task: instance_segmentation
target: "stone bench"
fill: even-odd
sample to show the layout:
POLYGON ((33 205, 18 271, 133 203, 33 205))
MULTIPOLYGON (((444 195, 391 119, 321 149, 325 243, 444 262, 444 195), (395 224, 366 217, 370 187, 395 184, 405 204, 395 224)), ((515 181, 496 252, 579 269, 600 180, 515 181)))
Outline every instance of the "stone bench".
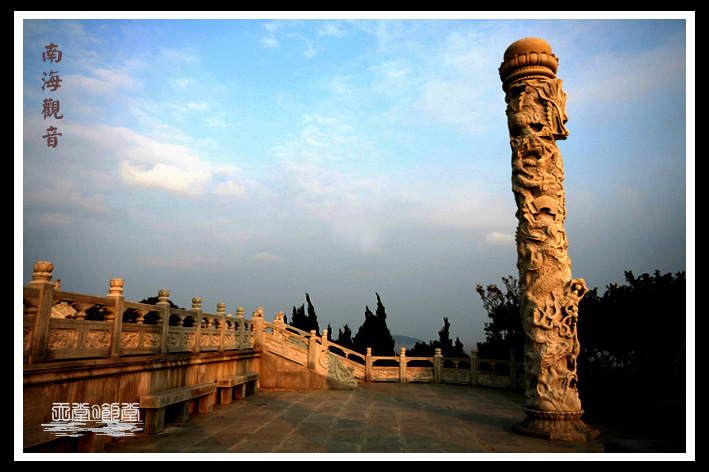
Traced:
POLYGON ((224 405, 232 403, 232 399, 243 399, 248 394, 252 394, 256 393, 258 380, 260 376, 260 372, 252 372, 239 374, 232 376, 218 379, 216 385, 219 392, 219 403, 224 405))
POLYGON ((216 391, 216 384, 212 382, 178 388, 141 396, 139 407, 145 410, 144 425, 144 432, 148 434, 156 434, 162 432, 164 428, 166 409, 170 410, 172 422, 186 422, 189 417, 190 402, 198 398, 198 413, 208 413, 212 411, 214 402, 213 395, 216 391))

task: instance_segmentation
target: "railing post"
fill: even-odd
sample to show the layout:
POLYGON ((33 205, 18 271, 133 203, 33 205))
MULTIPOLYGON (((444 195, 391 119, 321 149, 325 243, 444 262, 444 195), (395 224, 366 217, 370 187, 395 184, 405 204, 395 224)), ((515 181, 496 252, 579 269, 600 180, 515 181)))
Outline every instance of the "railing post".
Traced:
POLYGON ((236 327, 238 339, 238 349, 243 351, 243 344, 245 331, 244 312, 244 307, 237 307, 236 314, 236 327))
POLYGON ((284 313, 281 311, 275 316, 274 321, 274 325, 281 328, 284 328, 285 324, 284 317, 284 313))
POLYGON ((196 325, 194 335, 194 340, 193 353, 200 353, 200 341, 202 318, 202 309, 201 305, 202 301, 200 297, 196 297, 192 299, 192 304, 191 311, 196 314, 193 316, 196 320, 196 325))
POLYGON ((158 301, 156 304, 157 310, 160 315, 161 329, 161 338, 159 350, 159 355, 162 357, 167 354, 167 344, 169 328, 169 319, 171 314, 170 309, 169 297, 170 293, 169 290, 161 289, 158 293, 158 301))
POLYGON ((435 351, 433 366, 434 372, 434 383, 442 383, 442 370, 443 358, 442 353, 440 348, 436 348, 435 351))
POLYGON ((226 303, 217 303, 217 311, 216 315, 218 316, 217 320, 218 320, 220 332, 220 341, 218 351, 221 352, 224 350, 224 338, 226 326, 226 320, 227 320, 225 311, 226 309, 226 303))
POLYGON ((365 357, 365 382, 373 382, 373 370, 372 372, 373 365, 371 349, 370 347, 367 347, 365 357))
POLYGON ((34 264, 33 269, 33 280, 26 285, 30 286, 39 290, 35 317, 35 321, 32 334, 32 344, 29 361, 31 363, 41 363, 45 359, 48 340, 51 311, 53 303, 54 285, 51 281, 53 268, 53 263, 46 261, 39 261, 34 264))
POLYGON ((313 370, 316 368, 317 350, 317 338, 315 330, 310 330, 310 336, 308 342, 308 368, 313 370))
POLYGON ((253 348, 256 350, 262 350, 263 348, 264 333, 263 314, 263 308, 259 308, 256 312, 253 313, 253 327, 254 331, 253 333, 254 339, 253 348))
POLYGON ((105 318, 106 321, 113 321, 113 330, 111 340, 110 358, 116 358, 121 356, 120 347, 125 296, 124 298, 123 291, 124 281, 118 278, 110 279, 110 286, 107 298, 115 299, 115 304, 107 310, 108 314, 105 318))
POLYGON ((324 328, 321 341, 323 347, 326 353, 329 349, 328 332, 328 330, 324 328))
POLYGON ((517 388, 516 367, 515 360, 514 351, 510 351, 510 387, 513 391, 517 388))
POLYGON ((406 361, 406 355, 405 353, 406 349, 402 347, 400 350, 399 363, 399 380, 402 384, 407 382, 406 361))
POLYGON ((478 386, 478 350, 471 350, 471 384, 474 388, 478 386))

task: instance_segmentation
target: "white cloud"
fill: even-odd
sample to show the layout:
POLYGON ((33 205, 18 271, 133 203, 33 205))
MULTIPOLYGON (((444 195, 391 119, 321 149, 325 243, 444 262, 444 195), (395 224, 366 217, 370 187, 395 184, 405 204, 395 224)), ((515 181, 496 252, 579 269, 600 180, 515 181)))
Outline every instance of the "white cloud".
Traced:
POLYGON ((501 233, 497 232, 493 232, 485 235, 485 242, 488 244, 498 246, 506 246, 515 243, 515 237, 513 234, 501 233))
POLYGON ((176 87, 182 89, 187 88, 187 87, 195 84, 195 80, 193 78, 189 77, 184 77, 186 78, 174 78, 170 79, 170 83, 171 83, 176 87))
POLYGON ((159 52, 171 62, 183 64, 188 63, 194 63, 198 61, 198 56, 194 48, 186 48, 182 49, 174 48, 161 48, 159 52))
MULTIPOLYGON (((203 194, 211 182, 214 173, 219 172, 223 181, 229 180, 238 169, 229 166, 217 165, 202 154, 199 149, 181 144, 175 144, 155 139, 126 128, 97 125, 74 125, 67 123, 62 129, 76 143, 74 148, 82 151, 79 155, 68 160, 65 174, 70 177, 75 174, 69 170, 73 166, 79 168, 82 175, 87 174, 86 166, 101 166, 104 170, 96 174, 103 179, 105 175, 117 173, 125 183, 183 194, 196 195, 203 194)), ((85 201, 84 205, 91 203, 95 208, 103 201, 95 198, 85 201)), ((99 183, 89 182, 95 186, 99 183)))
POLYGON ((246 189, 244 185, 239 185, 235 183, 231 180, 218 184, 215 189, 215 194, 222 196, 230 196, 241 197, 246 194, 246 189))
POLYGON ((278 41, 275 37, 269 37, 267 38, 263 38, 261 39, 261 43, 267 48, 271 49, 272 48, 276 48, 280 45, 278 41))
POLYGON ((272 148, 272 154, 277 158, 285 161, 298 162, 325 163, 346 162, 371 157, 373 154, 368 144, 369 140, 366 136, 354 134, 355 128, 348 123, 348 119, 343 117, 339 118, 330 117, 317 114, 303 115, 303 121, 305 125, 301 131, 287 143, 272 148))
POLYGON ((278 261, 282 260, 282 258, 276 255, 272 254, 268 252, 262 252, 255 254, 251 257, 258 261, 278 261))
POLYGON ((375 65, 370 66, 369 70, 375 74, 375 78, 372 86, 375 91, 387 95, 410 95, 417 79, 414 75, 415 68, 405 60, 399 59, 385 61, 375 65))
POLYGON ((213 256, 205 256, 198 253, 180 253, 170 257, 160 257, 153 255, 146 255, 144 260, 147 265, 173 269, 190 269, 208 267, 221 267, 233 264, 233 260, 229 258, 213 256))
POLYGON ((80 74, 72 74, 68 75, 62 79, 62 87, 66 89, 76 90, 82 93, 88 92, 94 94, 104 96, 113 94, 120 90, 121 91, 133 90, 140 86, 140 82, 128 74, 122 71, 105 69, 94 69, 91 71, 93 76, 89 76, 80 74))
POLYGON ((83 183, 75 182, 59 175, 52 174, 47 177, 37 189, 33 187, 24 191, 23 198, 23 204, 31 213, 35 214, 39 222, 53 226, 57 225, 64 226, 76 225, 76 217, 87 216, 92 219, 102 215, 110 215, 110 210, 106 201, 106 195, 91 188, 83 183))
POLYGON ((312 41, 307 41, 307 49, 301 53, 305 56, 305 57, 310 58, 314 57, 318 52, 318 49, 313 45, 312 41))
POLYGON ((191 102, 186 105, 188 110, 192 110, 207 111, 209 108, 209 104, 205 102, 196 103, 192 102, 191 102))
POLYGON ((382 207, 365 209, 354 205, 352 206, 339 208, 331 214, 330 227, 331 234, 338 240, 348 245, 351 249, 364 254, 383 254, 386 252, 381 245, 381 235, 386 225, 374 215, 382 211, 382 207))
POLYGON ((195 171, 195 169, 181 168, 177 166, 163 163, 158 163, 149 168, 145 166, 136 166, 124 161, 120 166, 120 174, 123 179, 129 183, 180 193, 202 193, 211 176, 207 171, 195 171))
POLYGON ((209 118, 205 118, 204 120, 207 124, 209 127, 216 128, 227 128, 233 125, 229 122, 227 122, 220 118, 211 117, 209 118))
POLYGON ((326 36, 341 37, 347 33, 341 27, 341 25, 336 23, 332 21, 327 21, 319 24, 318 35, 326 36))
POLYGON ((662 46, 635 54, 620 53, 602 54, 585 59, 584 67, 577 69, 576 83, 565 84, 565 90, 575 103, 605 104, 610 107, 633 100, 644 99, 657 93, 666 94, 685 84, 676 78, 686 76, 686 57, 684 42, 670 42, 662 46))

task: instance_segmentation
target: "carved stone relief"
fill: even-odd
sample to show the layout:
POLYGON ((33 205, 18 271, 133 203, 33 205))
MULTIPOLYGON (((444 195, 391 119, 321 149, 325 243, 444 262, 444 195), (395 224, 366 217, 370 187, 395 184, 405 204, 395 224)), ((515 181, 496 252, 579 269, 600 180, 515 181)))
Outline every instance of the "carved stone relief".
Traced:
POLYGON ((78 330, 70 329, 50 329, 48 340, 48 349, 52 350, 61 349, 74 349, 77 347, 78 337, 78 330))
POLYGON ((161 334, 157 333, 145 332, 143 338, 143 345, 146 347, 158 347, 160 344, 160 335, 161 334))
POLYGON ((89 330, 86 335, 85 346, 87 348, 106 348, 110 346, 111 332, 107 330, 89 330))
POLYGON ((139 343, 139 332, 121 332, 120 346, 123 348, 133 348, 138 347, 139 343))

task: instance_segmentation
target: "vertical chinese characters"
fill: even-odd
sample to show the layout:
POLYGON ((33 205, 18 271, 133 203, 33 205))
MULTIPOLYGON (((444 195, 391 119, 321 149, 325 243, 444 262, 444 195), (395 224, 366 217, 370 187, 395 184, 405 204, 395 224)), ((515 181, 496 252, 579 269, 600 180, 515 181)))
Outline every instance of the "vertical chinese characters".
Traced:
MULTIPOLYGON (((53 118, 58 120, 63 118, 63 114, 60 114, 60 101, 52 98, 47 98, 43 100, 42 114, 45 121, 48 118, 53 118)), ((49 72, 43 72, 42 83, 42 91, 56 92, 61 86, 62 81, 59 75, 59 71, 52 71, 51 68, 49 72)), ((42 58, 43 62, 53 64, 61 62, 63 53, 57 49, 58 45, 51 43, 45 47, 46 51, 42 53, 42 58)), ((56 148, 58 141, 58 137, 63 135, 58 132, 58 128, 50 125, 46 130, 47 134, 42 137, 47 140, 47 147, 56 148)))

